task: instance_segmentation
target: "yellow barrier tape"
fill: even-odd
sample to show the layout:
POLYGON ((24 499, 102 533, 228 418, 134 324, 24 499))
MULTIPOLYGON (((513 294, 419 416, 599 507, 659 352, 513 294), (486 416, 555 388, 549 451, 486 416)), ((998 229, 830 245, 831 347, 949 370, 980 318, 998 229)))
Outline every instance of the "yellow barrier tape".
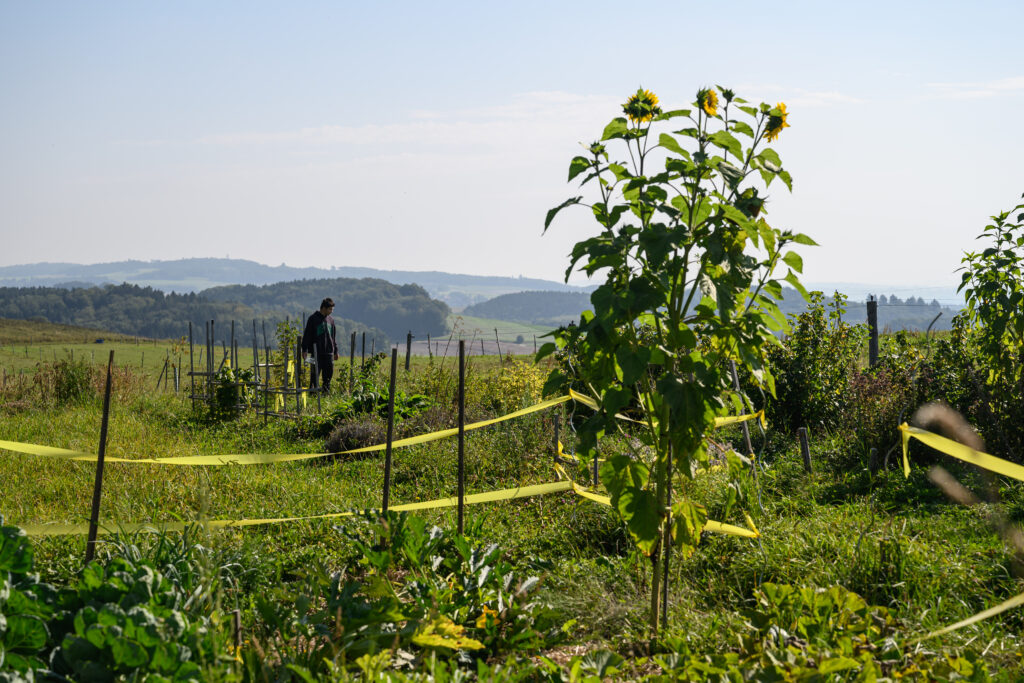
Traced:
MULTIPOLYGON (((763 427, 767 430, 767 424, 765 415, 763 409, 752 414, 737 416, 732 416, 715 418, 715 427, 719 427, 731 424, 743 422, 756 419, 759 419, 763 427)), ((598 404, 596 400, 570 389, 569 394, 571 399, 589 407, 594 410, 598 410, 598 404)), ((616 418, 633 422, 639 422, 617 413, 616 418)))
POLYGON ((1006 611, 1010 609, 1024 604, 1024 592, 996 606, 981 612, 969 618, 935 631, 914 640, 910 642, 911 645, 933 637, 939 636, 978 622, 1006 611))
POLYGON ((909 439, 914 438, 946 454, 966 462, 1020 481, 1024 481, 1024 466, 1019 465, 991 455, 981 452, 942 436, 904 423, 899 426, 902 438, 904 475, 909 478, 910 470, 908 454, 909 439))
MULTIPOLYGON (((566 481, 526 486, 483 493, 465 495, 464 502, 468 505, 531 497, 570 489, 572 484, 566 481)), ((350 516, 356 513, 349 511, 345 512, 307 516, 234 520, 210 520, 203 523, 209 528, 214 529, 263 525, 320 519, 330 519, 350 516)), ((83 535, 88 533, 88 523, 77 524, 45 524, 29 525, 21 527, 29 536, 83 535)), ((166 523, 135 523, 118 525, 118 531, 131 532, 181 531, 186 527, 200 522, 168 522, 166 523)), ((388 507, 392 511, 408 511, 452 507, 458 504, 457 496, 422 502, 401 504, 388 507)), ((112 533, 104 527, 98 533, 105 534, 112 533)))
POLYGON ((763 428, 767 429, 767 424, 764 410, 760 410, 754 413, 745 415, 721 417, 715 418, 715 426, 718 427, 757 419, 760 421, 763 428))
MULTIPOLYGON (((727 524, 712 520, 707 520, 704 530, 709 532, 757 539, 760 535, 748 514, 744 513, 750 529, 727 524)), ((610 497, 597 494, 569 480, 573 491, 579 496, 606 506, 611 507, 610 497)), ((568 477, 563 468, 556 464, 556 469, 560 474, 568 477)))
MULTIPOLYGON (((138 458, 132 459, 105 456, 105 462, 138 463, 166 465, 237 465, 266 464, 320 458, 335 455, 354 454, 386 450, 386 443, 333 453, 301 454, 239 454, 217 455, 179 456, 159 458, 138 458)), ((0 449, 35 455, 82 461, 96 461, 97 456, 76 451, 0 440, 0 449)), ((475 430, 545 409, 569 401, 569 395, 547 400, 500 417, 469 424, 464 427, 465 431, 475 430)), ((458 434, 457 427, 393 441, 392 448, 408 446, 446 438, 458 434)))

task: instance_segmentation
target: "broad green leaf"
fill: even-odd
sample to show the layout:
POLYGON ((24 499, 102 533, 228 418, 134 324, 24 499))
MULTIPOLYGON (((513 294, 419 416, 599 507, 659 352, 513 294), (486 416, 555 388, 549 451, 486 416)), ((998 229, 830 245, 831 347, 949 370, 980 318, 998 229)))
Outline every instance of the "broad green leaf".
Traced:
POLYGON ((602 135, 601 141, 622 137, 627 133, 628 129, 627 119, 620 117, 614 119, 606 126, 602 135))
POLYGON ((731 153, 738 159, 742 159, 743 156, 741 144, 732 134, 724 130, 713 132, 708 138, 711 143, 731 153))
POLYGON ((546 215, 544 226, 544 231, 545 233, 557 213, 568 206, 578 204, 582 201, 583 197, 579 196, 567 200, 558 206, 548 211, 546 215))
POLYGON ((678 141, 670 135, 663 132, 659 137, 659 145, 681 156, 689 157, 689 153, 679 145, 678 141))
POLYGON ((818 243, 808 236, 804 234, 800 233, 794 233, 791 237, 792 241, 796 243, 811 246, 819 246, 818 243))
POLYGON ((627 487, 619 494, 616 508, 642 553, 650 555, 660 536, 661 520, 658 510, 657 500, 654 493, 643 489, 632 487, 627 487))
POLYGON ((572 181, 571 180, 591 167, 591 160, 581 156, 576 156, 571 161, 569 170, 568 181, 572 181))
POLYGON ((744 134, 752 138, 754 137, 754 132, 752 128, 746 123, 741 121, 734 121, 730 123, 734 132, 744 134))
POLYGON ((789 250, 782 258, 783 262, 790 266, 794 272, 801 273, 803 265, 802 258, 795 252, 789 250))

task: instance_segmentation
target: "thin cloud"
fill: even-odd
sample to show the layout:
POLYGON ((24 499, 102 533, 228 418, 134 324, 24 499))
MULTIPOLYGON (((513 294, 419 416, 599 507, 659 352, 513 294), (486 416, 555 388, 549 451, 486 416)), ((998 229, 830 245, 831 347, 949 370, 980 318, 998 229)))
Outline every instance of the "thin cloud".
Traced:
POLYGON ((926 86, 932 90, 937 97, 951 99, 969 99, 988 98, 1011 92, 1024 90, 1024 76, 1017 76, 989 81, 977 82, 930 83, 926 86))
POLYGON ((746 98, 752 100, 777 101, 784 101, 791 109, 798 108, 828 107, 852 104, 864 104, 866 100, 834 90, 821 91, 787 87, 775 84, 741 84, 735 89, 739 93, 743 93, 746 98))
POLYGON ((617 111, 617 101, 610 97, 577 95, 559 92, 533 92, 514 96, 510 102, 501 105, 445 111, 435 110, 417 110, 410 112, 408 120, 393 124, 329 125, 281 131, 227 133, 205 136, 197 140, 201 145, 233 146, 286 145, 301 146, 417 144, 424 145, 506 145, 510 139, 523 136, 547 138, 583 126, 593 129, 606 121, 608 111, 617 111))

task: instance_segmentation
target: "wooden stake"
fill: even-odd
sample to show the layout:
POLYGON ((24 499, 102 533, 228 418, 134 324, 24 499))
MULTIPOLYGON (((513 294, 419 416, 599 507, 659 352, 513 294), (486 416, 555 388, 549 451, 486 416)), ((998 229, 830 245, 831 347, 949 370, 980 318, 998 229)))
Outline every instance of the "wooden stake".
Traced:
POLYGON ((459 379, 458 398, 459 402, 458 417, 458 453, 457 476, 457 533, 462 536, 464 529, 465 468, 465 344, 464 340, 459 340, 459 379))
POLYGON ((193 331, 192 321, 190 321, 188 326, 189 334, 190 369, 191 395, 192 410, 195 411, 195 380, 194 376, 195 368, 194 364, 193 331))
POLYGON ((408 372, 410 369, 410 365, 411 345, 413 336, 410 330, 407 334, 406 346, 405 369, 408 372))
POLYGON ((394 404, 397 369, 397 347, 393 347, 392 352, 389 391, 388 410, 384 477, 382 510, 386 513, 388 511, 392 462, 392 446, 394 422, 394 404))
POLYGON ((879 351, 877 313, 877 301, 871 294, 866 302, 867 308, 867 321, 869 329, 869 365, 873 366, 877 364, 879 351))
POLYGON ((812 469, 809 447, 807 430, 804 426, 798 429, 798 434, 801 453, 803 460, 805 472, 810 473, 812 469))
POLYGON ((112 383, 112 370, 115 351, 111 350, 109 356, 99 446, 97 456, 94 486, 85 560, 87 564, 94 558, 100 508, 105 451, 108 428, 112 383))
POLYGON ((349 391, 350 395, 354 389, 354 358, 356 346, 356 333, 354 330, 351 334, 350 353, 349 391))

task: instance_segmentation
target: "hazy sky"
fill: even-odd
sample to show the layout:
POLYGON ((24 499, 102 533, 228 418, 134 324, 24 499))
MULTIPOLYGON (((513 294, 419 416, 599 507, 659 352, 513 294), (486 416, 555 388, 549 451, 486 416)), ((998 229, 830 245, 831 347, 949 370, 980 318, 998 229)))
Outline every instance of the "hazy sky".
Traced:
POLYGON ((228 255, 276 265, 357 266, 562 279, 571 244, 596 230, 586 210, 565 214, 542 236, 544 213, 576 191, 565 181, 569 160, 619 112, 621 102, 639 86, 651 89, 672 109, 687 105, 701 85, 724 84, 748 99, 787 103, 790 124, 775 146, 794 179, 794 192, 773 186, 768 218, 774 226, 807 232, 823 246, 804 250, 805 280, 941 285, 958 281, 954 271, 991 214, 1015 206, 1024 190, 1024 2, 682 2, 187 2, 31 2, 0 0, 0 265, 48 261, 93 262, 228 255))

